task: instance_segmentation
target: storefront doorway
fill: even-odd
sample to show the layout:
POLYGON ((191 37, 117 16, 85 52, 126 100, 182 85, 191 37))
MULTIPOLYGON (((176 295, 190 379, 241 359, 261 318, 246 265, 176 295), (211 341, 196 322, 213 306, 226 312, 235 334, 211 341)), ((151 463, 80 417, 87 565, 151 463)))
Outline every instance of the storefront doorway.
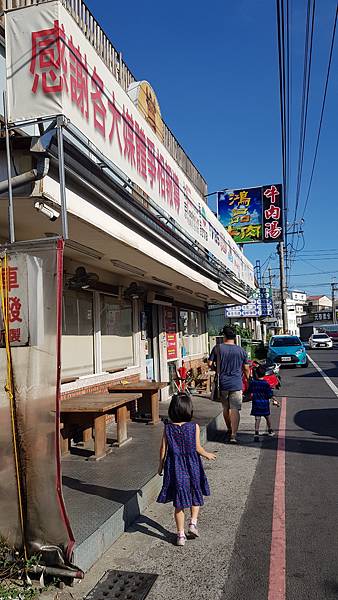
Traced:
POLYGON ((144 313, 142 314, 142 318, 143 322, 141 324, 142 335, 144 335, 145 341, 146 371, 146 378, 149 380, 156 380, 155 373, 154 346, 154 308, 158 308, 150 304, 145 304, 144 309, 144 313))

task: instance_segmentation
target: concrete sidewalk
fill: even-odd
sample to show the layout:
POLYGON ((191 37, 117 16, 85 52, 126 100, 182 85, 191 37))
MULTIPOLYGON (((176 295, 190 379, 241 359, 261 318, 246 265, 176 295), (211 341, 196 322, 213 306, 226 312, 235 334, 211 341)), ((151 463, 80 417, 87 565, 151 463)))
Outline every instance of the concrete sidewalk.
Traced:
POLYGON ((228 570, 238 527, 243 514, 261 450, 269 442, 268 438, 262 445, 253 443, 253 419, 250 415, 251 404, 243 404, 240 438, 243 444, 236 446, 225 445, 221 440, 222 436, 218 435, 219 441, 207 443, 208 450, 217 452, 217 462, 205 462, 205 468, 209 481, 212 494, 201 511, 199 526, 201 536, 199 540, 188 541, 184 548, 178 548, 174 545, 175 531, 171 505, 151 504, 133 525, 102 557, 90 570, 83 581, 73 588, 72 593, 76 600, 82 599, 108 569, 116 569, 148 572, 160 574, 157 580, 146 600, 179 600, 191 598, 195 600, 214 600, 221 598, 223 589, 226 585, 228 570))
MULTIPOLYGON (((88 461, 93 449, 73 447, 72 454, 62 459, 63 483, 63 492, 76 542, 74 553, 74 563, 86 572, 144 511, 158 495, 162 482, 157 474, 159 449, 164 426, 160 423, 155 426, 134 422, 129 424, 128 430, 133 439, 130 443, 121 448, 112 448, 112 452, 101 461, 88 461)), ((193 401, 196 418, 201 427, 201 439, 206 438, 207 428, 216 427, 217 416, 221 413, 221 405, 203 397, 194 397, 193 401)), ((116 425, 110 425, 108 431, 108 435, 112 442, 116 436, 116 425)), ((167 418, 168 404, 161 402, 160 411, 162 416, 167 418)))

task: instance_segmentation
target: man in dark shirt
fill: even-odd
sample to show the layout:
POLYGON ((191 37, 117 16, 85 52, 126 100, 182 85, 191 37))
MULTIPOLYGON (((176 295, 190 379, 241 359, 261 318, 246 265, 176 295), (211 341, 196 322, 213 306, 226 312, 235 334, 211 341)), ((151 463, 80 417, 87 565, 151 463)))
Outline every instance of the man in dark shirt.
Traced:
POLYGON ((221 397, 223 408, 224 419, 227 427, 227 434, 228 438, 231 443, 237 443, 237 434, 240 418, 240 413, 242 402, 242 382, 243 370, 246 377, 249 378, 250 372, 247 354, 241 347, 236 345, 235 341, 236 337, 234 330, 229 327, 225 327, 223 331, 224 337, 224 343, 215 346, 212 350, 209 359, 209 366, 215 369, 217 361, 217 354, 219 351, 219 360, 220 366, 219 373, 221 397))

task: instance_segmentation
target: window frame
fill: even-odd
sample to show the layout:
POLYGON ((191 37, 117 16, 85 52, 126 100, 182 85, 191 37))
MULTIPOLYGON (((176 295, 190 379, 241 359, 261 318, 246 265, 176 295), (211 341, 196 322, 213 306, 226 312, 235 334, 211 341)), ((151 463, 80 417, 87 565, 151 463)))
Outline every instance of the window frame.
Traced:
MULTIPOLYGON (((88 373, 80 376, 81 378, 108 373, 108 371, 103 370, 102 349, 101 304, 101 296, 110 296, 121 302, 120 298, 116 294, 98 291, 88 289, 90 290, 78 290, 92 295, 93 317, 93 373, 88 373)), ((133 299, 131 303, 131 321, 132 325, 131 329, 131 333, 133 352, 133 364, 125 368, 132 369, 141 365, 140 346, 140 335, 138 319, 139 309, 139 302, 137 299, 133 299)), ((64 290, 63 295, 68 291, 69 290, 64 290)), ((124 370, 122 366, 120 370, 124 370)))

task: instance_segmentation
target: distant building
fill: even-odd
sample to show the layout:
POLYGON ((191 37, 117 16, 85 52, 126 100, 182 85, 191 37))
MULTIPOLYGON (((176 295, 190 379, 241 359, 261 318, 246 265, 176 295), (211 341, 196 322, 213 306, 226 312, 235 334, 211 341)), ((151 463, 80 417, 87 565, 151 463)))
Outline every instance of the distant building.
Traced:
MULTIPOLYGON (((289 297, 286 299, 287 315, 287 332, 292 335, 299 335, 299 329, 300 309, 303 310, 304 303, 303 305, 301 296, 305 296, 306 300, 306 294, 302 292, 291 292, 289 297), (292 297, 292 294, 297 294, 296 298, 292 297)), ((282 309, 280 294, 280 290, 274 288, 273 293, 275 316, 275 321, 270 328, 271 333, 275 334, 279 334, 283 332, 282 309)))
POLYGON ((314 296, 309 296, 307 299, 306 308, 306 312, 309 314, 325 311, 329 311, 332 310, 332 300, 325 295, 316 295, 314 296))
POLYGON ((300 325, 302 321, 302 317, 307 314, 305 308, 307 300, 307 295, 305 292, 301 291, 296 291, 296 290, 290 292, 291 299, 295 302, 295 309, 296 315, 297 325, 300 325))

